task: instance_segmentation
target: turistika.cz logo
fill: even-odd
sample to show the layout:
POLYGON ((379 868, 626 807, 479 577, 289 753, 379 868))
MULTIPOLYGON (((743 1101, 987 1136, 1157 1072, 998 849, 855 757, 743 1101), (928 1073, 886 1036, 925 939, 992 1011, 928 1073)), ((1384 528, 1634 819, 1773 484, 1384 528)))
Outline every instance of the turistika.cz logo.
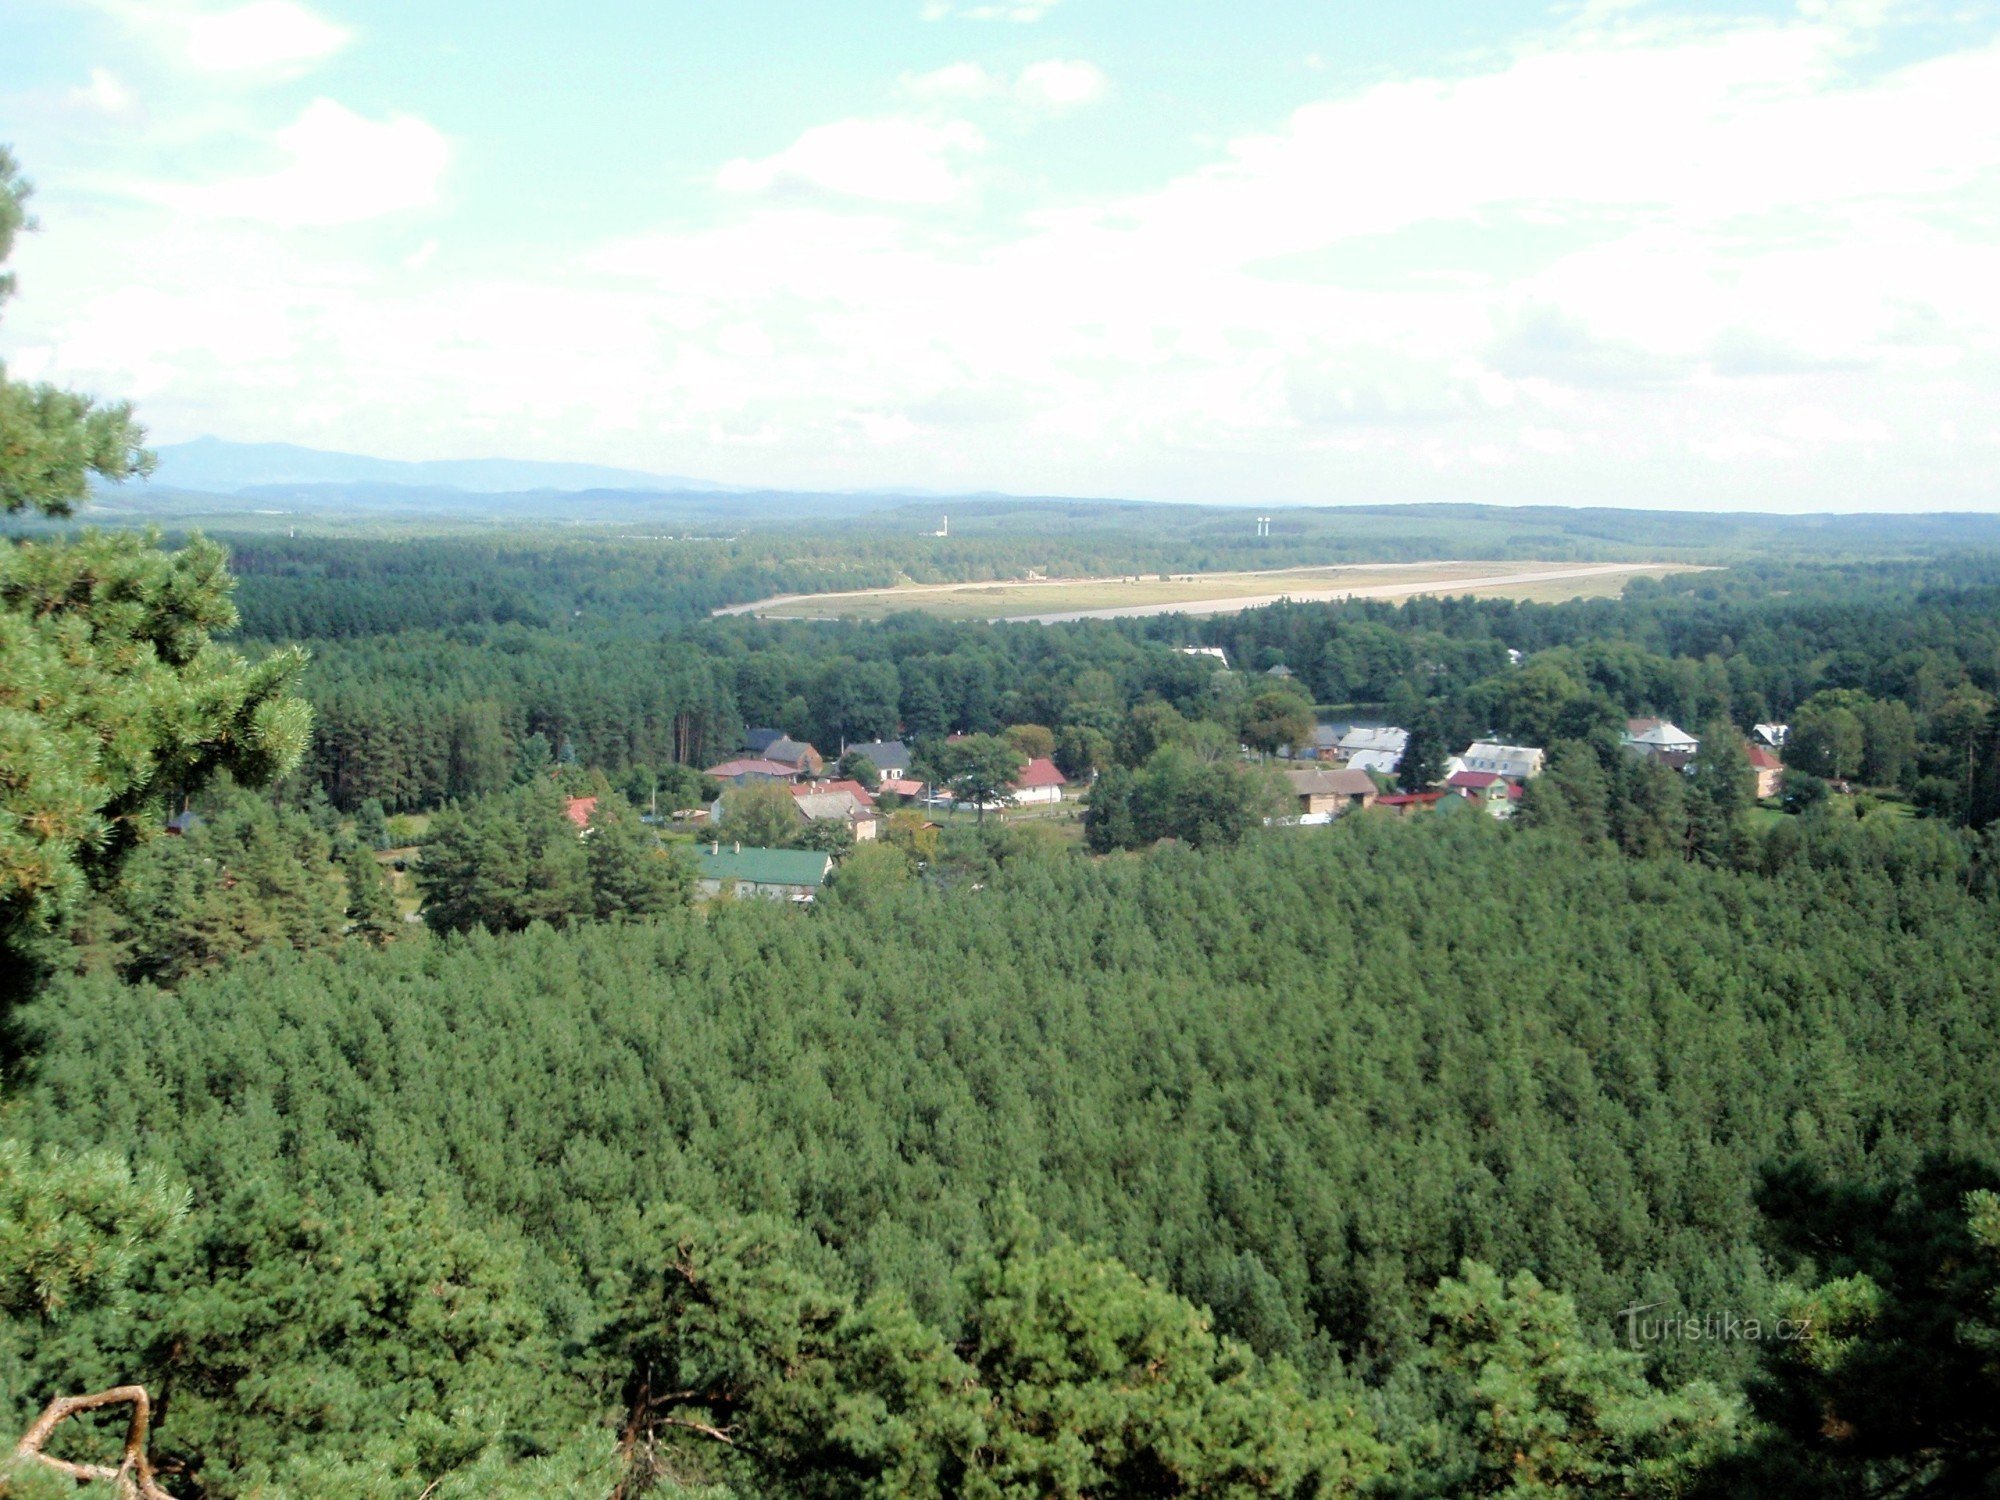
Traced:
POLYGON ((1616 1315, 1623 1320, 1628 1346, 1635 1349, 1667 1342, 1789 1342, 1807 1340, 1814 1336, 1810 1318, 1767 1319, 1733 1312, 1713 1311, 1702 1314, 1673 1314, 1649 1319, 1644 1315, 1666 1305, 1662 1302, 1627 1306, 1616 1315))

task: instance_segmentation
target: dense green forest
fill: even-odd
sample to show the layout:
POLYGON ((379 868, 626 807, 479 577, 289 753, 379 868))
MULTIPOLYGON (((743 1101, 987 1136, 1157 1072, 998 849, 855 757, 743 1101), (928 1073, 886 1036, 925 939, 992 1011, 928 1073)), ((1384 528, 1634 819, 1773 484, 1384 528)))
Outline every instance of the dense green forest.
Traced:
MULTIPOLYGON (((780 625, 703 616, 742 591, 1124 556, 1240 565, 1254 552, 1212 512, 1163 511, 1147 536, 1115 507, 992 504, 925 559, 882 518, 821 538, 264 540, 223 548, 61 524, 98 484, 144 474, 151 461, 128 409, 0 374, 0 511, 29 518, 0 554, 0 1405, 22 1439, 0 1468, 8 1499, 222 1500, 1056 1497, 1959 1497, 2000 1485, 2000 715, 2000 575, 1952 519, 1742 525, 1704 544, 1784 555, 1586 605, 1355 604, 1070 627, 780 625), (904 732, 925 772, 981 804, 1033 753, 1094 784, 1086 822, 930 822, 903 808, 812 905, 692 896, 693 871, 619 791, 709 795, 697 768, 760 720, 826 742, 904 732), (1550 748, 1514 819, 1353 812, 1328 829, 1277 828, 1267 757, 1311 727, 1314 704, 1262 670, 1282 664, 1321 702, 1375 701, 1409 725, 1408 785, 1457 737, 1491 728, 1550 748), (1700 726, 1706 748, 1685 777, 1619 749, 1621 718, 1649 710, 1700 726), (1741 729, 1766 714, 1792 720, 1784 800, 1753 817, 1741 729), (1224 643, 1236 670, 1173 648, 1224 643)), ((1467 517, 1442 509, 1291 521, 1276 547, 1346 556, 1434 552, 1467 517)), ((1668 543, 1660 518, 1519 512, 1495 556, 1668 543)), ((25 187, 0 149, 0 263, 25 220, 25 187)))
MULTIPOLYGON (((184 832, 88 860, 33 943, 33 997, 12 1007, 0 1229, 34 1271, 8 1295, 0 1377, 19 1423, 52 1394, 139 1381, 157 1396, 150 1451, 168 1493, 187 1496, 751 1494, 1955 1494, 1995 1467, 1993 1329, 2000 1263, 1995 977, 1996 633, 1991 561, 1976 557, 1878 564, 1774 564, 1671 580, 1605 603, 1282 606, 1226 620, 974 626, 908 616, 868 627, 649 614, 644 571, 584 603, 574 560, 451 625, 344 615, 338 570, 288 589, 294 627, 250 643, 267 668, 195 651, 179 672, 232 671, 312 704, 295 771, 258 793, 285 756, 161 769, 128 805, 200 812, 184 832), (668 782, 686 797, 749 721, 838 741, 902 731, 947 775, 944 730, 1007 731, 1098 782, 1083 845, 1032 824, 900 829, 845 863, 814 910, 689 899, 689 877, 619 796, 668 782), (1239 743, 1270 751, 1311 720, 1300 693, 1379 700, 1431 748, 1492 728, 1552 747, 1512 827, 1479 816, 1266 831, 1267 793, 1239 743), (1928 817, 1867 816, 1863 798, 1756 825, 1729 735, 1768 713, 1795 721, 1797 780, 1850 775, 1928 817), (1644 710, 1675 714, 1724 747, 1687 779, 1621 753, 1615 727, 1644 710), (411 875, 426 921, 406 922, 387 885, 388 811, 445 806, 411 875), (1686 1335, 1712 1318, 1825 1331, 1827 1343, 1686 1335), (565 795, 597 796, 587 843, 564 814, 565 795), (1173 648, 1221 643, 1237 671, 1173 648)), ((159 631, 172 633, 177 567, 224 591, 200 607, 217 630, 233 615, 213 551, 162 565, 159 631)), ((68 553, 15 548, 19 603, 52 614, 68 553)), ((93 566, 151 568, 145 548, 111 540, 93 566)), ((472 579, 486 544, 427 543, 472 579)), ((110 1442, 72 1421, 61 1452, 110 1442)))
MULTIPOLYGON (((1775 1319, 1799 1286, 1840 1270, 1838 1242, 1788 1249, 1774 1192, 1893 1190, 1953 1159, 1994 1159, 2000 933, 1966 852, 1946 829, 1820 820, 1768 871, 1738 872, 1593 852, 1475 818, 1402 826, 1362 818, 1323 833, 1267 835, 1233 852, 1181 850, 1107 861, 1024 846, 977 888, 900 887, 889 904, 833 899, 811 917, 751 902, 647 924, 260 955, 170 991, 129 988, 110 976, 64 980, 17 1017, 32 1053, 8 1125, 27 1142, 116 1144, 188 1185, 195 1205, 182 1227, 146 1248, 127 1306, 14 1330, 7 1357, 17 1391, 137 1378, 170 1393, 155 1441, 214 1493, 340 1493, 366 1461, 434 1474, 543 1453, 576 1464, 623 1377, 604 1366, 605 1297, 647 1207, 672 1201, 709 1226, 762 1214, 790 1227, 800 1270, 863 1304, 886 1295, 952 1340, 978 1320, 978 1293, 960 1271, 1006 1249, 1005 1201, 1211 1310, 1219 1333, 1295 1368, 1380 1470, 1412 1493, 1457 1493, 1450 1398, 1432 1323, 1435 1292, 1469 1258, 1560 1288, 1607 1345, 1620 1309, 1640 1303, 1775 1319)), ((1755 1370, 1756 1345, 1667 1341, 1639 1351, 1659 1388, 1737 1390, 1755 1370)))
POLYGON ((1803 708, 1854 714, 1872 729, 1868 756, 1816 760, 1814 773, 1862 776, 1952 820, 1974 820, 1976 769, 1994 758, 1993 700, 2000 683, 2000 565, 1991 554, 1873 563, 1763 563, 1634 584, 1623 598, 1550 605, 1464 598, 1283 605, 1215 619, 1161 618, 1048 626, 946 622, 912 614, 874 625, 695 618, 676 606, 665 574, 580 547, 498 554, 493 544, 448 540, 408 546, 436 577, 366 575, 378 544, 292 541, 284 549, 312 566, 267 577, 250 547, 240 596, 249 634, 271 645, 304 642, 314 657, 303 683, 317 716, 302 776, 350 812, 372 798, 391 810, 425 809, 498 790, 542 765, 597 765, 618 781, 726 758, 745 724, 769 724, 834 751, 846 740, 983 732, 1022 722, 1112 735, 1133 706, 1153 702, 1234 727, 1258 672, 1280 665, 1321 705, 1365 705, 1454 749, 1487 732, 1534 744, 1589 737, 1635 714, 1659 713, 1690 727, 1791 719, 1803 708), (1219 644, 1241 670, 1227 675, 1174 647, 1219 644))

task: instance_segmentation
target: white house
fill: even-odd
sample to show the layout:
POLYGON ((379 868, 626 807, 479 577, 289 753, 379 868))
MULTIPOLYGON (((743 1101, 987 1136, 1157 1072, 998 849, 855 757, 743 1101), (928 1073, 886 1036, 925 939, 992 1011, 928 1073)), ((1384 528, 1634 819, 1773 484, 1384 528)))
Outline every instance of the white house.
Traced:
POLYGON ((864 756, 882 777, 894 779, 906 776, 911 766, 912 757, 906 745, 900 740, 881 741, 854 742, 844 746, 843 753, 864 756))
POLYGON ((1346 759, 1346 769, 1367 772, 1374 772, 1386 775, 1394 775, 1401 760, 1401 753, 1384 750, 1360 750, 1346 759))
POLYGON ((1542 773, 1546 754, 1542 748, 1507 744, 1491 741, 1477 741, 1470 745, 1459 758, 1465 772, 1491 774, 1510 780, 1530 779, 1542 773))
POLYGON ((1788 735, 1788 725, 1780 723, 1759 723, 1753 726, 1753 736, 1756 742, 1771 750, 1781 750, 1785 745, 1788 735))
POLYGON ((1356 726, 1348 730, 1340 739, 1338 748, 1342 758, 1351 764, 1353 754, 1369 751, 1392 753, 1399 761, 1407 744, 1409 733, 1406 729, 1389 726, 1356 726))
POLYGON ((1038 757, 1031 760, 1011 787, 1010 799, 1016 805, 1050 805, 1060 803, 1067 779, 1048 757, 1038 757))
POLYGON ((1667 720, 1647 717, 1630 719, 1620 742, 1633 753, 1652 757, 1693 755, 1699 750, 1699 740, 1667 720))
POLYGON ((801 816, 809 823, 832 822, 843 824, 848 828, 857 842, 872 841, 878 837, 878 819, 873 809, 865 805, 851 790, 835 790, 794 793, 795 804, 801 816))

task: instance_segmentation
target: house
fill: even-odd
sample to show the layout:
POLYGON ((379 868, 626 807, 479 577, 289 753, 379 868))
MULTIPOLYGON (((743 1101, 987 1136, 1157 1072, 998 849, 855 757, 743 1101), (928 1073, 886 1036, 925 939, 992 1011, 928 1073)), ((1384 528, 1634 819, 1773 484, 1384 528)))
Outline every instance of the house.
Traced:
POLYGON ((769 743, 761 753, 762 758, 792 767, 796 774, 814 776, 819 774, 824 764, 823 759, 811 744, 782 737, 769 743))
POLYGON ((1280 758, 1298 760, 1332 760, 1336 757, 1341 730, 1336 726, 1325 724, 1316 724, 1308 741, 1298 745, 1282 747, 1276 752, 1280 758))
POLYGON ((771 744, 785 737, 782 730, 766 726, 746 728, 743 737, 743 749, 751 755, 761 757, 771 744))
POLYGON ((1289 667, 1281 663, 1270 667, 1265 675, 1282 680, 1291 679, 1295 675, 1289 667))
POLYGON ((801 815, 808 823, 833 822, 846 825, 857 842, 871 841, 877 838, 879 820, 871 806, 863 804, 852 790, 822 790, 815 787, 793 789, 795 805, 801 815))
POLYGON ((1480 807, 1496 819, 1511 818, 1522 795, 1521 784, 1489 771, 1461 770, 1447 779, 1444 789, 1480 807))
POLYGON ((1375 783, 1365 772, 1350 769, 1313 769, 1288 770, 1282 773, 1297 800, 1300 822, 1327 822, 1347 811, 1372 806, 1378 795, 1375 783))
POLYGON ((1667 720, 1649 717, 1629 719, 1620 742, 1634 754, 1658 757, 1670 755, 1692 756, 1699 750, 1699 741, 1667 720))
POLYGON ((752 782, 795 782, 799 774, 797 767, 761 757, 739 757, 708 768, 704 774, 718 781, 729 784, 742 784, 752 782))
POLYGON ((1753 741, 1746 744, 1746 757, 1755 776, 1755 796, 1760 800, 1776 796, 1781 791, 1784 768, 1782 760, 1764 745, 1753 741))
POLYGON ((884 779, 899 779, 906 776, 912 764, 911 754, 904 743, 898 740, 883 741, 877 740, 846 745, 844 754, 857 754, 866 758, 884 779))
POLYGON ((878 784, 878 794, 891 794, 905 798, 919 798, 925 794, 926 784, 921 781, 906 776, 894 778, 884 777, 878 784))
POLYGON ((572 797, 567 799, 564 810, 565 816, 582 832, 588 832, 591 818, 598 804, 598 797, 572 797))
POLYGON ((1753 740, 1771 750, 1782 750, 1788 737, 1788 725, 1779 723, 1759 723, 1753 726, 1753 740))
POLYGON ((1374 803, 1375 807, 1386 811, 1395 816, 1407 818, 1435 809, 1441 801, 1452 794, 1440 790, 1417 793, 1398 793, 1379 796, 1374 803))
POLYGON ((857 781, 850 779, 834 779, 794 785, 791 790, 795 797, 817 792, 821 793, 844 792, 851 793, 864 809, 872 810, 875 806, 875 796, 857 781))
POLYGON ((1218 646, 1184 646, 1177 649, 1179 654, 1211 658, 1225 670, 1229 667, 1225 649, 1218 646))
POLYGON ((1519 780, 1530 779, 1542 773, 1546 752, 1541 748, 1505 744, 1483 740, 1472 743, 1461 757, 1466 771, 1491 773, 1504 778, 1519 780))
POLYGON ((1400 763, 1402 753, 1383 750, 1360 750, 1349 756, 1346 762, 1347 769, 1368 773, 1376 773, 1388 776, 1394 776, 1400 763))
POLYGON ((1351 765, 1353 755, 1364 752, 1387 752, 1400 760, 1409 738, 1408 730, 1392 726, 1374 725, 1356 725, 1344 732, 1338 742, 1337 749, 1340 758, 1351 765))
POLYGON ((813 850, 746 848, 739 843, 728 846, 712 843, 697 848, 697 893, 712 897, 728 889, 739 895, 765 899, 809 902, 824 884, 834 864, 831 855, 813 850))
POLYGON ((1063 789, 1067 784, 1067 779, 1047 756, 1031 759, 1011 786, 1009 796, 1015 805, 1053 805, 1061 802, 1063 789))

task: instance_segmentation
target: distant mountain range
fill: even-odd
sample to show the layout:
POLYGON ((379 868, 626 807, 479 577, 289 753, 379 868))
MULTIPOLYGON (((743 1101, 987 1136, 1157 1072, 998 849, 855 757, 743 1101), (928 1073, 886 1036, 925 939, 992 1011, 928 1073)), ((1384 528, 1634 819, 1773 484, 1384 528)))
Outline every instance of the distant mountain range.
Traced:
POLYGON ((735 492, 735 488, 705 480, 588 464, 500 459, 400 461, 281 443, 236 443, 209 436, 186 442, 157 446, 158 465, 150 483, 164 488, 225 494, 275 486, 318 485, 392 485, 480 494, 599 490, 688 494, 735 492))

